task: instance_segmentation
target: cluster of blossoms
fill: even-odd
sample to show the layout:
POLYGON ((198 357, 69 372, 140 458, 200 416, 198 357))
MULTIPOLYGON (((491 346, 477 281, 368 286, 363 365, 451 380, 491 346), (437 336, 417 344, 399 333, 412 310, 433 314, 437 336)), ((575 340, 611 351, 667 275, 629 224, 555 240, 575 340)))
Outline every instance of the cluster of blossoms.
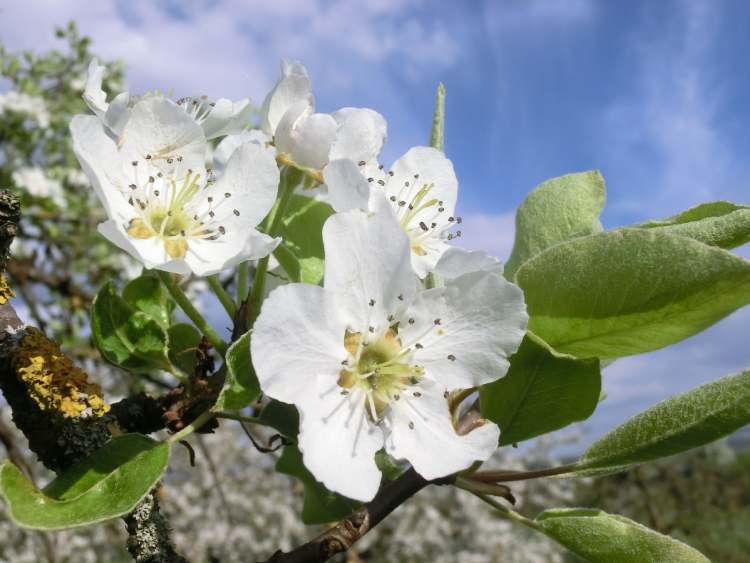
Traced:
POLYGON ((301 283, 282 284, 270 293, 253 328, 250 354, 262 389, 268 397, 295 405, 300 413, 299 445, 305 465, 327 488, 363 502, 373 498, 382 480, 374 455, 382 449, 395 459, 408 461, 426 480, 449 475, 489 458, 498 445, 499 428, 481 420, 459 434, 455 424, 460 414, 454 398, 504 376, 526 330, 527 316, 522 291, 503 277, 501 263, 483 253, 469 252, 448 244, 461 220, 454 215, 458 184, 451 162, 436 148, 415 147, 388 169, 377 161, 386 138, 386 120, 371 109, 343 108, 331 114, 315 113, 310 80, 302 64, 284 61, 281 77, 262 105, 260 130, 249 130, 249 103, 188 97, 175 101, 160 95, 135 96, 123 92, 109 102, 101 88, 103 68, 93 61, 83 95, 95 116, 76 116, 71 125, 75 152, 110 218, 98 228, 103 235, 149 267, 182 274, 209 275, 270 254, 281 241, 255 229, 276 202, 281 167, 292 167, 304 172, 300 190, 316 185, 316 194, 336 211, 324 224, 325 274, 323 287, 301 283), (211 140, 221 137, 211 168, 207 166, 211 140))
POLYGON ((0 116, 6 113, 13 113, 22 115, 31 119, 38 123, 40 127, 45 128, 49 126, 50 116, 45 103, 43 99, 20 92, 13 90, 0 94, 0 116))

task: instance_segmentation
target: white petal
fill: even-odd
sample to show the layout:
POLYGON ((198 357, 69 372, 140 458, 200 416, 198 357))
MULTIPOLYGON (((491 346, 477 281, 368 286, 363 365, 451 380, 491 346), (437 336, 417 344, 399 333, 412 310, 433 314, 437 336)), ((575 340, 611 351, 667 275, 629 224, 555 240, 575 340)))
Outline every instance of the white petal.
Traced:
POLYGON ((248 142, 236 149, 230 158, 222 175, 205 192, 205 198, 210 196, 220 203, 216 205, 216 217, 214 221, 218 223, 231 221, 245 226, 245 230, 255 226, 263 219, 271 208, 276 198, 279 181, 279 171, 275 160, 270 152, 256 143, 248 142))
POLYGON ((104 123, 115 136, 119 138, 122 134, 129 119, 132 111, 131 104, 136 98, 131 96, 127 91, 114 97, 102 119, 104 123))
POLYGON ((503 275, 503 263, 496 258, 483 251, 469 251, 459 247, 453 246, 449 246, 444 252, 435 267, 435 272, 446 279, 454 279, 466 273, 481 271, 488 271, 503 275))
POLYGON ((486 461, 497 448, 500 433, 497 426, 488 422, 465 435, 461 436, 456 433, 451 422, 451 417, 442 386, 428 380, 424 380, 413 389, 419 389, 420 397, 403 396, 401 400, 392 402, 387 415, 390 429, 390 433, 386 440, 386 451, 395 458, 408 460, 419 474, 426 479, 430 480, 449 475, 467 468, 475 461, 486 461))
POLYGON ((377 158, 381 151, 385 142, 387 133, 387 124, 382 115, 370 109, 364 108, 344 108, 332 114, 338 125, 337 134, 329 155, 330 160, 345 158, 352 159, 355 163, 368 162, 377 158))
POLYGON ((279 237, 275 239, 246 226, 242 229, 231 226, 226 226, 226 234, 215 240, 189 239, 188 244, 188 250, 184 260, 192 272, 199 276, 207 276, 221 272, 247 260, 257 259, 267 255, 282 241, 279 237))
POLYGON ((211 139, 232 133, 237 133, 249 125, 253 110, 248 98, 235 102, 222 98, 216 101, 215 104, 206 118, 201 125, 203 129, 206 139, 211 139))
POLYGON ((262 121, 261 126, 264 131, 273 136, 282 118, 289 108, 302 101, 311 106, 315 105, 311 90, 311 83, 305 68, 300 62, 284 59, 281 64, 282 76, 274 87, 265 98, 261 111, 262 121))
POLYGON ((103 76, 106 69, 103 65, 99 65, 98 61, 95 57, 89 63, 83 96, 84 100, 90 109, 100 118, 104 115, 108 107, 106 100, 106 94, 102 89, 103 76))
POLYGON ((528 319, 522 291, 499 275, 488 272, 474 272, 446 282, 445 287, 424 291, 417 295, 407 314, 415 323, 401 323, 400 335, 405 346, 419 342, 424 348, 415 350, 414 361, 424 367, 428 376, 449 389, 474 387, 496 380, 504 376, 509 366, 508 358, 516 351, 524 335, 528 319))
POLYGON ((167 157, 182 157, 181 167, 196 170, 205 166, 207 144, 201 127, 182 109, 168 99, 160 97, 148 97, 136 103, 122 133, 120 141, 122 153, 132 160, 142 160, 150 154, 152 164, 158 167, 164 165, 167 157))
POLYGON ((357 210, 334 214, 324 223, 323 236, 325 255, 325 288, 334 292, 341 300, 341 309, 346 312, 351 327, 356 331, 369 326, 384 330, 387 317, 404 309, 412 299, 416 288, 416 279, 411 269, 409 240, 392 215, 385 213, 367 213, 357 210))
POLYGON ((142 239, 136 239, 128 237, 120 221, 109 220, 98 225, 98 231, 106 238, 129 254, 134 258, 144 264, 147 268, 163 270, 184 275, 190 273, 190 269, 184 260, 173 260, 168 255, 161 240, 156 238, 142 239))
POLYGON ((271 137, 263 131, 256 129, 246 130, 239 133, 231 134, 227 135, 217 146, 213 153, 214 169, 217 173, 221 173, 225 168, 227 163, 235 150, 245 143, 250 142, 257 144, 269 151, 274 158, 276 154, 275 148, 269 145, 272 141, 271 137))
POLYGON ((394 163, 392 170, 393 175, 388 182, 386 188, 387 194, 396 196, 399 201, 410 202, 421 188, 425 185, 433 185, 423 202, 432 199, 443 201, 444 212, 437 214, 437 206, 431 207, 415 215, 410 223, 417 225, 421 220, 429 225, 433 220, 444 224, 454 211, 458 188, 458 182, 451 161, 439 150, 428 147, 414 147, 394 163))
POLYGON ((126 189, 129 182, 122 169, 122 162, 114 141, 106 134, 103 124, 97 117, 86 115, 76 115, 71 122, 70 129, 73 143, 73 150, 86 175, 109 216, 118 215, 128 215, 131 209, 122 193, 126 189))
POLYGON ((332 385, 336 384, 343 359, 347 358, 344 342, 346 323, 341 317, 329 292, 321 287, 305 284, 289 284, 276 288, 264 302, 259 316, 255 324, 251 341, 251 352, 256 373, 262 389, 268 396, 289 403, 301 404, 308 396, 319 375, 327 377, 332 385))
POLYGON ((327 191, 326 200, 336 211, 341 212, 356 209, 367 210, 370 191, 370 185, 361 173, 359 166, 349 159, 331 161, 323 170, 323 175, 327 191))
POLYGON ((381 428, 371 423, 366 413, 364 401, 360 391, 346 396, 340 395, 340 388, 334 384, 333 388, 325 381, 319 381, 308 389, 308 399, 298 407, 300 412, 300 429, 298 444, 303 456, 303 462, 313 475, 329 489, 353 499, 368 501, 374 497, 380 485, 381 474, 375 462, 374 455, 383 446, 384 440, 381 428))
POLYGON ((335 139, 337 126, 335 120, 328 114, 322 114, 312 113, 312 107, 303 101, 290 108, 277 127, 275 138, 277 148, 280 152, 287 153, 295 163, 301 166, 316 169, 322 169, 328 162, 328 156, 331 145, 335 139))

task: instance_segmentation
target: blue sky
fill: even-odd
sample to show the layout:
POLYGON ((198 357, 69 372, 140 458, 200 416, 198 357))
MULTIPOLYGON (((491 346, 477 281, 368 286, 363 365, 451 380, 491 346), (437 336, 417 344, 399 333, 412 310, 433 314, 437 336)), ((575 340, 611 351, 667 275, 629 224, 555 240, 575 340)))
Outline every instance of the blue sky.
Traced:
MULTIPOLYGON (((531 0, 432 2, 417 0, 232 0, 148 2, 144 0, 104 1, 11 0, 0 7, 0 39, 9 49, 53 46, 51 27, 73 17, 93 40, 96 53, 125 60, 131 90, 172 89, 177 93, 252 98, 258 103, 276 79, 280 57, 299 58, 310 68, 319 110, 328 111, 344 106, 369 106, 383 113, 390 126, 384 161, 391 162, 411 146, 426 142, 435 86, 442 80, 447 88, 447 154, 454 162, 461 183, 460 208, 464 219, 465 244, 507 257, 513 238, 513 211, 531 188, 548 177, 599 167, 608 183, 609 200, 602 219, 608 227, 669 215, 705 200, 724 199, 750 204, 750 118, 749 3, 742 1, 661 1, 531 0)), ((750 311, 741 311, 704 333, 677 346, 647 355, 621 360, 606 370, 605 386, 610 397, 588 425, 594 435, 664 397, 750 365, 746 336, 750 326, 750 311)))

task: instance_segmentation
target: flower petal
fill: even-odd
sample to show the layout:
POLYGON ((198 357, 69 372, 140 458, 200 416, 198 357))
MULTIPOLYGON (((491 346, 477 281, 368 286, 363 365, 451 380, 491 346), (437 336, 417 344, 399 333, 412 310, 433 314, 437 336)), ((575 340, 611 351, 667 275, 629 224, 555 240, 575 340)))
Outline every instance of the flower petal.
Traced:
POLYGON ((256 128, 251 130, 245 130, 239 133, 231 134, 227 135, 217 146, 213 154, 214 170, 219 173, 223 172, 230 158, 236 149, 247 142, 251 142, 259 145, 269 151, 271 155, 275 158, 276 153, 275 148, 268 145, 272 142, 272 138, 266 133, 256 128))
POLYGON ((106 134, 103 124, 97 117, 86 115, 76 115, 71 122, 70 128, 73 144, 73 150, 86 175, 109 216, 117 215, 128 216, 131 209, 122 193, 129 183, 122 169, 122 162, 114 141, 106 134))
POLYGON ((341 212, 356 209, 367 210, 370 193, 370 185, 361 173, 359 166, 349 159, 341 159, 330 162, 323 170, 323 175, 327 191, 325 199, 336 211, 341 212))
POLYGON ((335 293, 341 301, 341 310, 346 313, 351 328, 357 331, 372 325, 377 331, 387 327, 389 315, 396 315, 410 303, 416 289, 416 279, 411 269, 409 239, 390 213, 367 213, 357 210, 334 214, 324 223, 323 236, 325 255, 325 288, 335 293))
POLYGON ((395 458, 408 460, 414 468, 423 478, 430 480, 446 476, 467 468, 475 461, 486 461, 497 448, 500 432, 496 425, 488 422, 463 436, 457 434, 451 422, 451 416, 442 386, 429 380, 423 380, 416 388, 421 395, 417 397, 403 396, 401 400, 392 402, 387 416, 390 431, 385 444, 386 451, 395 458))
POLYGON ((215 210, 216 222, 239 222, 245 229, 256 226, 266 215, 271 208, 276 198, 279 181, 279 171, 275 159, 269 151, 255 143, 247 142, 235 150, 230 158, 224 171, 217 181, 209 186, 205 192, 206 198, 211 197, 216 201, 215 210))
POLYGON ((300 166, 316 169, 322 169, 328 162, 328 155, 332 144, 335 139, 337 126, 335 120, 328 114, 312 113, 312 107, 304 102, 300 102, 287 111, 277 128, 275 138, 277 148, 280 152, 287 153, 294 162, 300 166))
POLYGON ((374 458, 376 452, 383 447, 384 439, 381 428, 371 423, 366 412, 364 398, 360 390, 348 395, 341 395, 339 386, 319 380, 316 386, 308 390, 308 399, 299 406, 300 416, 300 429, 298 444, 303 456, 303 462, 313 475, 329 489, 353 499, 368 501, 374 497, 380 485, 381 475, 374 458))
POLYGON ((156 238, 142 239, 136 239, 128 236, 119 221, 109 220, 98 225, 98 230, 104 237, 142 263, 147 267, 185 275, 190 273, 190 269, 185 261, 180 259, 176 260, 171 259, 166 251, 162 240, 156 238))
POLYGON ((279 123, 289 108, 301 101, 305 102, 311 106, 315 105, 311 89, 311 83, 306 69, 300 62, 287 59, 281 61, 281 77, 274 87, 265 98, 261 111, 261 127, 267 133, 274 136, 279 123))
POLYGON ((127 123, 131 115, 131 102, 138 98, 132 97, 128 92, 124 92, 117 95, 109 105, 106 112, 102 118, 103 122, 115 136, 119 138, 122 134, 127 123))
POLYGON ((509 366, 508 358, 516 351, 524 335, 528 319, 522 291, 518 287, 497 274, 488 272, 473 272, 447 282, 445 287, 424 291, 418 294, 406 315, 415 322, 402 322, 400 335, 406 347, 419 343, 422 347, 415 350, 414 361, 425 368, 427 376, 449 389, 470 388, 494 381, 504 376, 509 366))
POLYGON ((255 324, 251 344, 253 364, 262 389, 268 396, 289 403, 299 404, 309 397, 311 387, 316 381, 317 375, 327 377, 331 384, 336 384, 342 361, 348 356, 343 344, 347 324, 342 318, 330 293, 321 287, 305 284, 289 284, 276 288, 264 302, 259 316, 255 324))
POLYGON ((232 133, 238 133, 248 125, 252 116, 253 109, 248 98, 233 102, 225 98, 217 99, 215 104, 201 125, 203 129, 206 139, 213 139, 220 136, 232 133))
POLYGON ((345 158, 352 159, 355 163, 368 162, 377 158, 381 151, 385 142, 387 134, 387 124, 382 115, 370 109, 364 108, 343 108, 331 114, 338 125, 337 134, 329 155, 330 160, 345 158))
POLYGON ((481 271, 487 271, 496 273, 502 275, 504 269, 503 263, 496 258, 483 251, 469 251, 459 247, 451 246, 443 252, 441 257, 435 267, 435 272, 446 279, 454 279, 466 273, 481 271))
POLYGON ((155 167, 164 167, 168 158, 182 157, 181 165, 183 169, 201 169, 205 164, 207 145, 202 129, 184 110, 168 99, 160 97, 148 97, 135 104, 120 139, 121 151, 130 160, 143 160, 150 156, 149 160, 155 167))
POLYGON ((83 96, 84 101, 97 117, 102 118, 108 107, 106 100, 106 94, 102 89, 102 85, 103 77, 106 67, 99 64, 97 59, 93 58, 89 63, 83 96))
POLYGON ((247 225, 234 226, 226 225, 226 234, 215 240, 189 239, 188 244, 188 249, 184 259, 191 271, 198 276, 207 276, 221 272, 247 260, 257 259, 268 255, 281 242, 280 238, 272 238, 252 228, 248 229, 247 225))

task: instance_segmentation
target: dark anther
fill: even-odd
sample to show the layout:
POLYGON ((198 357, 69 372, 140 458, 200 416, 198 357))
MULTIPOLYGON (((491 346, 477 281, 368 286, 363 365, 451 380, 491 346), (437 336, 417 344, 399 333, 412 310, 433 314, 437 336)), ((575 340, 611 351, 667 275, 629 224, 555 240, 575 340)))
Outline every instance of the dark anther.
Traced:
POLYGON ((409 318, 408 321, 409 324, 413 324, 415 323, 415 319, 413 318, 409 318))
POLYGON ((375 303, 376 303, 374 299, 370 299, 369 303, 369 307, 370 305, 371 307, 375 305, 375 303))
POLYGON ((239 210, 235 209, 234 208, 233 212, 235 216, 240 216, 240 214, 239 210))
POLYGON ((447 359, 451 361, 455 361, 456 359, 456 358, 453 354, 449 354, 447 357, 447 359))
POLYGON ((219 231, 222 235, 226 233, 226 229, 223 226, 219 226, 218 229, 219 231))
POLYGON ((435 320, 434 318, 434 323, 435 325, 439 325, 441 324, 441 320, 440 318, 436 318, 435 320))
POLYGON ((420 222, 419 224, 420 228, 424 231, 428 231, 429 230, 427 226, 424 222, 420 222))
POLYGON ((359 165, 360 167, 365 165, 367 163, 364 161, 359 161, 358 163, 358 167, 359 165))

